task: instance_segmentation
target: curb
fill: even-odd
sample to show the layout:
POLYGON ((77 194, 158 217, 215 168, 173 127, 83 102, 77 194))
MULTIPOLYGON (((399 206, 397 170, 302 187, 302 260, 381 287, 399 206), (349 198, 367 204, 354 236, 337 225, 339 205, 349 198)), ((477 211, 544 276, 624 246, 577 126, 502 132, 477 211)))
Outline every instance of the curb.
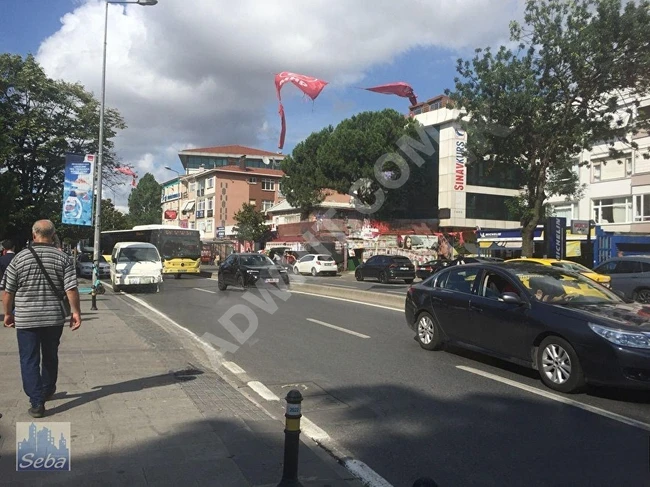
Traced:
POLYGON ((405 296, 401 296, 384 293, 323 285, 300 283, 293 283, 292 281, 291 286, 292 291, 301 292, 329 297, 338 298, 370 304, 404 310, 405 296))

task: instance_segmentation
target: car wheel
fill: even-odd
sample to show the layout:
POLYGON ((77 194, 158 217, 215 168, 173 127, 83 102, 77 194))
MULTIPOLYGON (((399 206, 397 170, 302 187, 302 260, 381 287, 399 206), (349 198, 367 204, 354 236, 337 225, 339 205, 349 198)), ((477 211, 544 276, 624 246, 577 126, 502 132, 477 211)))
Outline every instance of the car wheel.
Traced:
POLYGON ((227 285, 224 281, 222 277, 218 275, 217 280, 218 281, 217 284, 219 290, 222 291, 226 290, 227 289, 227 285))
POLYGON ((415 279, 406 279, 404 280, 406 284, 412 284, 414 280, 415 279))
POLYGON ((383 284, 384 284, 388 283, 388 279, 385 273, 383 272, 381 272, 379 276, 379 282, 383 284))
POLYGON ((113 292, 117 293, 121 291, 121 288, 117 285, 115 283, 114 279, 111 279, 111 284, 113 291, 113 292))
POLYGON ((237 278, 237 282, 238 286, 244 288, 242 289, 246 289, 246 283, 243 275, 239 275, 237 278))
POLYGON ((421 347, 424 349, 432 351, 441 349, 443 344, 442 335, 439 327, 430 314, 426 312, 422 312, 418 317, 416 329, 416 338, 421 347))
POLYGON ((311 270, 311 275, 315 277, 318 275, 317 269, 313 268, 311 270))
POLYGON ((584 387, 585 383, 584 374, 579 361, 577 354, 571 345, 565 340, 556 336, 549 336, 544 339, 538 347, 537 356, 537 366, 543 383, 548 387, 559 392, 568 393, 575 393, 580 391, 584 387))
POLYGON ((299 275, 300 273, 298 266, 294 266, 293 268, 293 272, 295 275, 299 275))
POLYGON ((640 303, 645 304, 650 304, 650 289, 638 289, 640 290, 636 290, 633 294, 633 300, 640 303))
POLYGON ((364 279, 364 278, 361 271, 357 269, 355 272, 355 279, 358 281, 363 281, 364 279))

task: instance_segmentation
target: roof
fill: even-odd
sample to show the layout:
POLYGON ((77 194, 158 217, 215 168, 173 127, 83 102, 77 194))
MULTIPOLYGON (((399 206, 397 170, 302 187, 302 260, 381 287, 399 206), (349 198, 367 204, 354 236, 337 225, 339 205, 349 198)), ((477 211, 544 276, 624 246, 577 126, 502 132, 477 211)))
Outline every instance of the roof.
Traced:
POLYGON ((190 153, 225 154, 223 155, 242 156, 240 155, 279 157, 283 158, 284 155, 272 152, 239 145, 227 145, 225 146, 219 146, 203 148, 186 149, 181 151, 181 154, 190 153))
MULTIPOLYGON (((322 208, 330 208, 349 209, 353 209, 355 208, 354 204, 350 203, 332 202, 324 201, 320 203, 315 205, 315 209, 322 208)), ((290 205, 286 199, 280 202, 267 210, 267 213, 277 213, 285 211, 300 211, 299 209, 290 205)))
POLYGON ((124 247, 134 247, 153 248, 157 248, 153 244, 146 242, 119 242, 115 244, 115 246, 124 247))
MULTIPOLYGON (((236 165, 232 165, 228 166, 218 167, 208 171, 216 172, 243 173, 253 175, 257 174, 260 175, 275 176, 280 177, 284 176, 284 172, 280 170, 275 169, 257 168, 252 168, 248 167, 244 169, 236 165)), ((194 175, 198 176, 203 173, 197 173, 194 175)))

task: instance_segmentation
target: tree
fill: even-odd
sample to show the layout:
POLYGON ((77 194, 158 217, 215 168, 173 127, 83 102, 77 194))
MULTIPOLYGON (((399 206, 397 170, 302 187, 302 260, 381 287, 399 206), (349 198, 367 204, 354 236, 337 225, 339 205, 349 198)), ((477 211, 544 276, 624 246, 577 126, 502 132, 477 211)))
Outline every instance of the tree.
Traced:
POLYGON ((162 188, 151 173, 146 173, 139 181, 137 187, 133 189, 128 199, 129 215, 128 219, 131 225, 161 224, 162 220, 162 213, 160 201, 162 188))
POLYGON ((647 0, 627 3, 623 9, 620 0, 527 0, 523 25, 513 22, 511 26, 511 40, 519 44, 516 52, 502 46, 495 54, 489 48, 477 50, 471 62, 458 59, 457 71, 461 77, 455 79, 455 91, 448 93, 464 112, 459 122, 469 135, 466 150, 470 164, 481 162, 504 165, 521 175, 522 254, 532 256, 534 230, 545 214, 545 200, 552 195, 580 196, 581 188, 573 168, 578 156, 599 143, 608 143, 613 157, 620 157, 623 148, 637 146, 628 136, 648 126, 648 121, 637 115, 638 101, 621 107, 625 98, 647 93, 650 85, 650 4, 647 0))
MULTIPOLYGON (((14 176, 19 195, 15 198, 12 213, 3 211, 0 216, 0 227, 5 226, 9 232, 20 238, 29 238, 31 225, 35 219, 50 215, 61 208, 57 201, 62 191, 63 173, 66 153, 86 154, 98 152, 99 112, 99 102, 80 85, 49 79, 31 54, 24 59, 19 55, 1 54, 0 60, 0 171, 7 171, 14 176)), ((104 171, 108 182, 117 181, 113 169, 116 163, 112 140, 118 129, 124 129, 125 125, 117 110, 107 109, 105 115, 104 171)))
POLYGON ((291 205, 302 209, 306 213, 323 199, 323 189, 332 189, 343 194, 353 194, 359 202, 368 207, 376 204, 376 193, 383 193, 385 200, 373 213, 373 217, 380 219, 403 218, 436 218, 437 208, 432 208, 430 194, 437 191, 437 167, 434 154, 420 167, 414 164, 408 165, 406 183, 395 189, 385 189, 377 178, 375 164, 381 159, 379 171, 388 180, 394 182, 401 178, 403 170, 391 155, 406 157, 397 143, 404 135, 420 141, 416 128, 419 124, 413 119, 407 119, 397 111, 388 109, 376 112, 363 112, 341 122, 335 128, 329 127, 312 134, 304 141, 297 145, 291 155, 283 160, 282 165, 285 176, 282 181, 282 190, 291 205), (361 180, 365 181, 363 185, 354 184, 361 180))
POLYGON ((267 234, 269 227, 266 223, 266 218, 264 214, 256 209, 256 205, 244 203, 241 209, 235 213, 234 218, 236 225, 233 229, 235 233, 237 241, 241 243, 248 242, 259 242, 267 234))
POLYGON ((115 208, 115 206, 111 199, 103 199, 101 203, 101 231, 120 230, 125 230, 130 228, 129 219, 125 214, 115 208))

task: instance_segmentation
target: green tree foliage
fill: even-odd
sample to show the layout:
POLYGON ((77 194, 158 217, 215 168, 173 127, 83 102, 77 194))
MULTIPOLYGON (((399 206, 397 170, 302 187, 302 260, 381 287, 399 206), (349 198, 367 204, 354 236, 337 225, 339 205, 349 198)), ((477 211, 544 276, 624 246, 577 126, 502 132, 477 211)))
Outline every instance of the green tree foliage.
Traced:
POLYGON ((130 224, 129 217, 120 211, 116 209, 114 204, 110 198, 108 199, 103 199, 101 205, 101 231, 120 230, 125 230, 131 228, 130 224))
POLYGON ((468 131, 467 151, 470 165, 480 159, 506 165, 514 171, 521 171, 522 249, 524 255, 532 256, 534 229, 545 215, 545 200, 552 195, 577 196, 581 190, 573 167, 577 156, 599 143, 609 143, 612 155, 619 158, 622 147, 637 147, 629 136, 646 126, 649 121, 637 116, 637 102, 628 103, 624 100, 648 91, 650 82, 650 3, 646 0, 622 5, 620 0, 528 0, 523 25, 511 23, 511 40, 519 45, 515 51, 502 46, 497 52, 479 48, 471 61, 459 60, 457 68, 460 77, 455 79, 455 90, 448 93, 465 112, 459 123, 468 131))
POLYGON ((161 199, 162 188, 151 173, 146 173, 139 181, 137 187, 133 189, 128 199, 129 214, 128 218, 130 226, 152 224, 161 224, 162 220, 161 199))
POLYGON ((234 218, 236 225, 233 229, 237 239, 240 243, 249 242, 258 242, 262 240, 268 232, 269 228, 266 224, 266 218, 264 214, 256 209, 256 205, 244 203, 241 209, 235 213, 234 218))
MULTIPOLYGON (((86 154, 98 152, 99 112, 99 102, 80 85, 49 79, 31 55, 24 58, 17 55, 1 54, 0 62, 0 171, 7 171, 13 175, 18 192, 11 212, 1 211, 0 216, 0 226, 21 240, 29 238, 31 225, 35 219, 50 217, 61 209, 59 204, 66 153, 86 154)), ((104 170, 107 182, 117 181, 113 170, 116 160, 111 139, 115 136, 117 130, 126 128, 123 119, 116 110, 106 109, 105 114, 104 170)))
POLYGON ((437 155, 425 156, 425 163, 421 167, 408 163, 406 169, 395 162, 400 156, 408 161, 397 142, 405 135, 421 143, 417 128, 418 122, 390 109, 376 112, 364 112, 342 121, 335 128, 329 127, 312 134, 304 141, 297 145, 291 155, 281 163, 285 176, 281 183, 282 191, 291 205, 307 212, 323 199, 323 189, 332 189, 344 194, 352 194, 364 205, 371 207, 376 202, 377 192, 383 193, 384 202, 373 214, 374 218, 386 219, 399 218, 433 218, 438 208, 432 208, 430 194, 437 191, 437 155), (405 183, 397 188, 388 188, 380 182, 376 173, 376 168, 389 180, 394 182, 404 176, 405 183), (353 186, 358 180, 364 180, 366 184, 353 186), (376 163, 380 158, 383 162, 376 167, 376 163))

